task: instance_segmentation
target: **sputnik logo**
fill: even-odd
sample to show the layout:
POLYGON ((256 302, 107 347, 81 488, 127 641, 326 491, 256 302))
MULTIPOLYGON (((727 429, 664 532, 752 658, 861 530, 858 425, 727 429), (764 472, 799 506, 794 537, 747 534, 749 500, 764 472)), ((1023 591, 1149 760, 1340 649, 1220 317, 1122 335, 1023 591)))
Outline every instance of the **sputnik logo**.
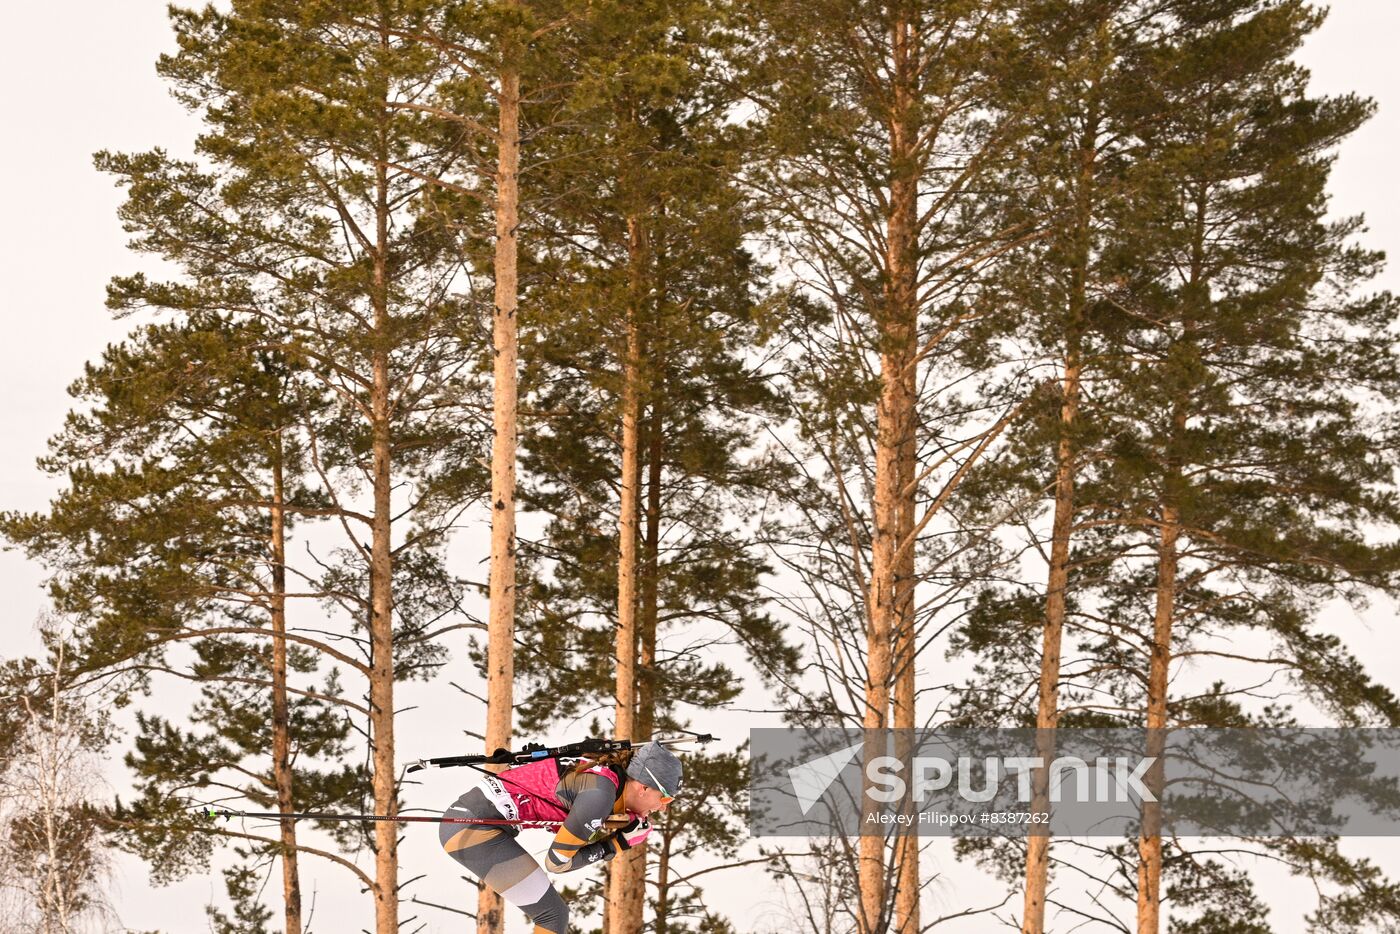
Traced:
POLYGON ((803 815, 807 814, 864 745, 863 741, 837 752, 811 760, 801 765, 789 769, 788 773, 803 815))
MULTIPOLYGON (((974 788, 971 772, 973 760, 962 756, 952 761, 936 757, 913 758, 914 800, 924 802, 930 794, 950 787, 956 774, 958 797, 969 802, 987 802, 996 797, 1003 774, 1017 778, 1017 800, 1029 803, 1032 795, 1032 770, 1045 767, 1044 758, 1021 756, 983 759, 985 776, 983 788, 974 788)), ((1130 770, 1131 760, 1124 757, 1096 759, 1094 765, 1076 757, 1060 757, 1049 763, 1050 778, 1049 801, 1061 802, 1065 772, 1078 775, 1072 800, 1084 802, 1128 802, 1130 792, 1146 803, 1158 801, 1152 791, 1142 783, 1146 773, 1157 760, 1154 756, 1142 759, 1130 770)), ((864 741, 788 769, 788 774, 803 815, 807 814, 864 746, 864 741)), ((866 774, 871 785, 864 790, 871 799, 884 803, 899 801, 909 787, 898 773, 907 765, 895 756, 879 756, 867 763, 866 774)))

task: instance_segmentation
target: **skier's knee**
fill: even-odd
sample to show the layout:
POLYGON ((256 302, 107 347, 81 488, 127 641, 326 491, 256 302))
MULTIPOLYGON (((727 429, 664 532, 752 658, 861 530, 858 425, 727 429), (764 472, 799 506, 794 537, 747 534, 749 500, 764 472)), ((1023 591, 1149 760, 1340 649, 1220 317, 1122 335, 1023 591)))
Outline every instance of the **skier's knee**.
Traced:
POLYGON ((568 929, 568 907, 559 893, 551 887, 539 901, 530 906, 529 915, 531 919, 537 926, 537 930, 541 929, 552 934, 565 934, 568 929))

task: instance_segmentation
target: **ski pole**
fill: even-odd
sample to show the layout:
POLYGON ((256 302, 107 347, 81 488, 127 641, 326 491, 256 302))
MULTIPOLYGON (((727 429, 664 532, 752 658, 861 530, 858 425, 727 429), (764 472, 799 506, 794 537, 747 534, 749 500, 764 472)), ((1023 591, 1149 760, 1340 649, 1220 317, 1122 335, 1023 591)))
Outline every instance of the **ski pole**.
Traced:
POLYGON ((560 822, 441 816, 435 817, 411 815, 346 814, 323 812, 250 812, 231 809, 221 809, 206 807, 203 812, 204 816, 212 820, 222 818, 229 820, 237 818, 281 820, 289 819, 298 820, 375 822, 466 824, 493 826, 514 826, 526 828, 540 828, 558 830, 560 822))

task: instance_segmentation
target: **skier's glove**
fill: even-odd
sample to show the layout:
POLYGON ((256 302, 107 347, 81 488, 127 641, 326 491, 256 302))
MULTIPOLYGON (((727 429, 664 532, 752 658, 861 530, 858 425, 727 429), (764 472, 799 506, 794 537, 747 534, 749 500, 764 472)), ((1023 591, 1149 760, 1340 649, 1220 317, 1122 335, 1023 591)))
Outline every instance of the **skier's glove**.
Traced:
POLYGON ((622 849, 627 850, 642 843, 652 830, 652 826, 647 819, 640 817, 634 817, 631 821, 617 832, 617 838, 622 849))

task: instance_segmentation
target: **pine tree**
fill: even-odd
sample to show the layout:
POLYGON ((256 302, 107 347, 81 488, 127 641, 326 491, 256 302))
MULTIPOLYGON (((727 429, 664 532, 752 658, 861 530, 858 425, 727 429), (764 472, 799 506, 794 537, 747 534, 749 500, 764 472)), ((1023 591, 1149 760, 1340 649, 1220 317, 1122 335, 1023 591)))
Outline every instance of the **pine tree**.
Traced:
MULTIPOLYGON (((257 780, 237 786, 260 805, 293 812, 295 800, 331 803, 358 796, 360 775, 354 768, 315 769, 307 760, 342 755, 348 730, 336 705, 335 673, 319 690, 289 688, 289 671, 310 676, 322 659, 287 639, 287 533, 293 519, 325 510, 324 497, 304 483, 308 467, 296 420, 317 403, 261 332, 239 332, 221 315, 201 310, 179 324, 149 326, 90 366, 72 393, 85 404, 53 441, 44 468, 69 480, 45 516, 6 516, 5 532, 54 569, 52 592, 59 608, 83 620, 75 661, 89 677, 114 677, 149 691, 154 676, 171 675, 201 684, 192 720, 203 731, 187 732, 162 714, 137 714, 136 751, 128 756, 143 797, 116 820, 127 845, 151 859, 162 878, 202 866, 209 829, 191 820, 189 792, 228 780, 230 771, 257 774, 257 780), (257 764, 270 751, 270 766, 257 764), (293 769, 296 756, 309 764, 293 769)), ((287 820, 269 850, 282 856, 286 929, 300 930, 301 916, 295 823, 287 820)))
MULTIPOLYGON (((1376 270, 1377 256, 1347 244, 1356 222, 1324 223, 1330 148, 1364 119, 1369 106, 1353 98, 1308 99, 1304 75, 1288 58, 1318 19, 1304 4, 1240 2, 1181 12, 1174 41, 1160 44, 1143 60, 1149 108, 1172 116, 1142 131, 1144 150, 1133 166, 1135 240, 1116 257, 1125 288, 1117 297, 1124 350, 1105 371, 1118 390, 1102 410, 1112 468, 1085 485, 1087 499, 1118 506, 1086 545, 1114 562, 1087 631, 1100 664, 1099 705, 1141 710, 1152 755, 1169 725, 1266 725, 1277 713, 1252 714, 1238 705, 1231 682, 1200 696, 1170 697, 1172 665, 1202 668, 1217 654, 1249 659, 1253 651, 1220 646, 1251 630, 1269 636, 1272 659, 1291 658, 1296 688, 1342 719, 1394 721, 1394 699, 1375 685, 1334 638, 1314 631, 1312 623, 1322 600, 1394 585, 1395 548, 1370 544, 1373 527, 1396 521, 1389 456, 1375 436, 1395 373, 1391 352, 1380 338, 1396 311, 1388 296, 1358 297, 1357 291, 1376 270)), ((1175 864, 1158 831, 1159 812, 1148 803, 1136 852, 1137 931, 1158 932, 1166 865, 1175 864)), ((1295 870, 1325 877, 1327 869, 1299 862, 1295 870)))
MULTIPOLYGON (((1299 333, 1336 328, 1350 340, 1387 317, 1387 298, 1358 299, 1348 291, 1372 274, 1375 257, 1343 245, 1353 224, 1327 229, 1322 222, 1328 149, 1365 110, 1354 101, 1305 102, 1300 75, 1285 59, 1313 21, 1301 4, 1225 4, 1185 11, 1164 9, 1144 44, 1118 28, 1111 50, 1130 67, 1108 85, 1109 144, 1091 150, 1109 174, 1095 180, 1112 236, 1098 235, 1089 257, 1096 300, 1086 304, 1087 371, 1078 430, 1058 435, 1080 449, 1067 560, 1069 596, 1065 617, 1079 625, 1081 660, 1056 673, 1047 614, 1039 693, 1041 726, 1048 711, 1064 726, 1122 723, 1112 710, 1143 703, 1136 684, 1106 676, 1105 670, 1155 671, 1162 698, 1171 641, 1226 638, 1255 613, 1217 605, 1223 594, 1189 575, 1171 586, 1171 559, 1161 579, 1145 577, 1137 528, 1159 529, 1163 508, 1142 504, 1142 486, 1168 459, 1163 436, 1198 437, 1186 449, 1187 500, 1198 484, 1220 491, 1250 475, 1255 483, 1311 449, 1299 436, 1317 425, 1308 412, 1332 411, 1334 390, 1314 381, 1291 383, 1283 395, 1267 371, 1289 355, 1294 375, 1315 366, 1360 380, 1365 396, 1390 377, 1387 351, 1363 340, 1326 362, 1321 355, 1304 364, 1299 333), (1193 295, 1205 302, 1206 344, 1220 359, 1186 365, 1186 341, 1142 324, 1166 314, 1179 325, 1192 292, 1172 276, 1190 268, 1193 230, 1207 273, 1193 295), (1162 419, 1164 385, 1195 385, 1177 401, 1181 431, 1156 431, 1150 454, 1118 409, 1141 388, 1162 419), (1157 635, 1137 636, 1156 649, 1157 667, 1145 663, 1125 634, 1148 592, 1160 597, 1157 635), (1180 174, 1189 162, 1213 179, 1195 188, 1180 174), (1052 677, 1075 685, 1066 703, 1045 688, 1052 677), (1207 608, 1208 621, 1166 606, 1184 601, 1207 608), (1192 428, 1198 415, 1212 426, 1207 436, 1192 428), (1183 206, 1195 201, 1202 232, 1183 206), (1209 372, 1233 357, 1230 375, 1209 372), (1208 208, 1192 195, 1210 189, 1208 208)), ((1028 725, 1037 712, 1025 705, 1027 673, 1015 647, 1037 617, 1036 601, 1010 591, 980 607, 960 636, 981 655, 984 676, 964 705, 964 716, 1028 725)), ((1387 701, 1329 636, 1303 635, 1311 612, 1284 588, 1267 587, 1274 622, 1261 628, 1295 630, 1302 641, 1326 649, 1287 652, 1332 675, 1352 701, 1322 704, 1347 719, 1364 709, 1384 720, 1387 701)), ((1049 471, 1018 478, 1013 472, 1038 463, 1057 436, 1042 426, 1018 434, 1019 457, 981 480, 1035 491, 1049 471)), ((1347 457, 1366 461, 1370 414, 1358 407, 1330 424, 1349 438, 1347 457)), ((1183 528, 1165 553, 1189 564, 1222 554, 1215 527, 1187 545, 1183 528)), ((1248 890, 1248 879, 1224 873, 1216 880, 1221 899, 1200 918, 1260 917, 1230 902, 1228 892, 1248 890)), ((1037 921, 1035 863, 1049 852, 1029 841, 1025 926, 1037 921)), ((1208 711, 1233 707, 1183 698, 1171 722, 1181 723, 1189 704, 1199 725, 1226 724, 1208 711)), ((1221 522, 1245 500, 1229 497, 1198 508, 1197 521, 1221 522)), ((1290 538, 1298 509, 1291 503, 1265 521, 1280 539, 1290 538)), ((1067 86, 1055 99, 1089 111, 1093 83, 1067 86)), ((1357 554, 1375 585, 1383 581, 1384 553, 1357 554)), ((1374 518, 1386 515, 1385 493, 1366 500, 1374 518)), ((1306 560, 1280 546, 1273 551, 1280 562, 1306 560)), ((1238 554, 1213 573, 1238 575, 1238 554)), ((1346 500, 1362 494, 1333 483, 1330 491, 1346 500)), ((1008 868, 1002 852, 988 858, 1001 872, 1008 868)), ((1149 880, 1171 859, 1157 854, 1149 880)), ((1140 30, 1153 22, 1141 17, 1127 20, 1140 30)), ((1088 6, 1087 14, 1107 14, 1108 6, 1088 6)), ((1189 882, 1181 892, 1211 888, 1189 882)))
MULTIPOLYGON (((432 58, 402 38, 440 9, 428 3, 307 5, 249 1, 224 12, 173 12, 180 52, 159 66, 189 106, 200 109, 209 128, 197 147, 209 170, 151 155, 110 160, 132 190, 122 215, 141 248, 180 265, 205 305, 218 305, 242 328, 265 327, 271 344, 323 388, 331 407, 306 429, 306 454, 328 500, 323 511, 348 537, 315 586, 348 612, 351 624, 363 633, 364 662, 344 655, 340 663, 366 675, 365 713, 371 749, 372 808, 393 815, 397 806, 393 735, 394 680, 423 673, 438 657, 427 622, 453 604, 437 553, 456 514, 486 487, 475 458, 481 443, 461 405, 471 400, 474 342, 453 289, 461 272, 456 232, 432 214, 422 178, 454 153, 409 104, 431 78, 432 58)), ((374 827, 375 872, 370 884, 379 932, 397 930, 397 830, 387 821, 374 827)), ((183 311, 191 285, 154 283, 135 277, 118 284, 118 302, 183 311)))
MULTIPOLYGON (((1030 410, 1015 429, 1011 456, 989 465, 968 485, 966 502, 990 517, 1015 515, 1031 534, 1026 553, 1042 553, 1047 573, 1044 594, 1033 598, 1021 585, 996 589, 961 628, 956 644, 981 652, 1015 646, 1004 655, 1012 670, 1024 668, 1019 648, 1027 639, 1041 642, 1038 671, 1010 670, 1003 664, 988 665, 987 674, 961 701, 960 716, 966 721, 1034 725, 1038 729, 1036 754, 1047 762, 1054 758, 1054 732, 1061 719, 1061 682, 1073 682, 1076 670, 1094 659, 1061 660, 1074 579, 1092 574, 1093 558, 1082 549, 1075 556, 1073 546, 1077 528, 1091 526, 1112 510, 1108 506, 1075 497, 1078 476, 1103 464, 1094 407, 1117 390, 1113 382, 1101 378, 1101 358, 1117 353, 1121 327, 1115 305, 1123 300, 1117 261, 1127 262, 1136 238, 1130 207, 1141 195, 1129 169, 1141 155, 1142 136, 1170 117, 1160 90, 1149 87, 1143 58, 1172 33, 1176 23, 1160 5, 1135 2, 1067 3, 1050 0, 1026 5, 1021 12, 1023 33, 1031 39, 1021 52, 1026 81, 1001 90, 1003 106, 1028 115, 1029 127, 1008 167, 999 206, 1006 225, 1038 219, 1047 225, 1047 236, 1016 249, 988 278, 988 300, 1000 307, 998 340, 1011 341, 1021 355, 1044 361, 1058 372, 1059 395, 1030 410), (1025 498, 1050 506, 1049 536, 1033 532, 1036 509, 1026 510, 1025 498), (1038 682, 1029 711, 1015 698, 1028 678, 1038 682)), ((1049 836, 1032 835, 1026 839, 1024 934, 1039 934, 1044 928, 1050 850, 1049 836)), ((1049 811, 1047 770, 1036 771, 1032 811, 1049 811)))
MULTIPOLYGON (((235 175, 222 192, 237 199, 228 206, 252 256, 233 254, 235 267, 254 266, 282 299, 304 307, 289 341, 340 403, 336 417, 316 439, 325 467, 344 471, 367 488, 368 507, 360 512, 337 497, 339 515, 367 532, 367 545, 353 532, 349 545, 355 580, 345 599, 368 620, 368 714, 374 811, 392 816, 397 808, 394 730, 396 566, 442 543, 443 523, 462 503, 435 499, 435 487, 472 495, 470 483, 436 476, 441 459, 461 435, 451 401, 461 392, 462 341, 458 306, 446 296, 457 273, 451 231, 416 210, 423 196, 425 171, 449 157, 437 139, 419 129, 424 119, 404 107, 430 78, 431 59, 397 35, 437 13, 433 3, 327 5, 236 3, 232 14, 181 14, 177 24, 183 51, 163 65, 192 103, 204 107, 212 130, 200 147, 235 175), (394 487, 411 476, 420 487, 406 505, 419 525, 394 542, 394 487)), ((397 930, 397 828, 383 821, 373 829, 375 926, 382 933, 397 930)))
MULTIPOLYGON (((974 462, 990 450, 1026 389, 1012 385, 1007 396, 958 397, 966 381, 997 372, 993 357, 978 348, 973 272, 1036 231, 1033 224, 997 229, 986 200, 974 197, 1023 131, 1020 113, 995 107, 995 87, 1023 80, 1015 51, 1020 43, 1008 3, 817 3, 753 2, 752 47, 744 86, 763 129, 764 151, 747 176, 760 193, 805 298, 827 305, 827 317, 800 317, 794 330, 793 381, 805 403, 798 412, 815 486, 817 525, 837 535, 810 548, 819 555, 815 586, 854 596, 861 610, 831 624, 845 653, 849 627, 857 631, 864 670, 860 723, 869 730, 916 725, 916 657, 929 614, 917 599, 919 545, 974 462)), ((859 932, 918 931, 918 840, 902 836, 888 859, 880 836, 865 835, 854 867, 860 882, 859 932)), ((950 593, 941 580, 930 606, 943 606, 950 593)), ((945 567, 958 546, 932 562, 945 567)))
MULTIPOLYGON (((492 517, 487 670, 488 674, 486 752, 509 746, 514 699, 514 652, 517 584, 515 515, 517 447, 518 263, 521 59, 524 42, 512 31, 503 31, 499 45, 497 165, 494 203, 496 235, 493 263, 495 286, 492 317, 493 415, 490 505, 492 517)), ((504 904, 500 895, 483 885, 478 903, 478 927, 485 934, 504 932, 504 904)))
POLYGON ((256 873, 244 865, 224 872, 227 887, 235 906, 232 917, 213 907, 207 909, 211 930, 218 934, 268 934, 267 924, 273 915, 260 904, 257 898, 258 881, 256 873))
MULTIPOLYGON (((529 82, 528 67, 551 52, 537 49, 539 4, 504 0, 500 3, 442 5, 440 14, 398 34, 439 65, 439 78, 426 88, 428 104, 405 100, 402 107, 431 116, 440 140, 464 157, 440 163, 419 176, 433 187, 424 194, 434 202, 434 210, 466 234, 463 260, 477 268, 485 265, 480 231, 495 227, 489 246, 493 290, 490 340, 492 401, 490 478, 491 540, 487 589, 486 705, 485 752, 510 746, 514 705, 514 662, 517 595, 516 480, 518 432, 518 353, 520 186, 522 80, 529 82)), ((500 934, 504 924, 504 904, 499 894, 483 886, 478 896, 477 927, 488 934, 500 934)))
MULTIPOLYGON (((682 705, 713 706, 735 696, 739 687, 733 672, 694 653, 668 653, 665 634, 740 641, 762 668, 786 669, 792 654, 759 606, 758 583, 765 566, 744 544, 732 520, 744 519, 770 472, 745 449, 753 437, 752 418, 773 406, 773 396, 743 358, 759 335, 759 314, 751 288, 757 269, 743 248, 745 214, 730 180, 735 148, 722 122, 724 96, 712 50, 723 38, 723 23, 707 5, 644 8, 604 5, 577 26, 577 56, 590 56, 587 76, 565 75, 570 92, 550 115, 582 129, 538 141, 529 197, 543 207, 534 218, 533 280, 524 300, 537 316, 526 345, 530 421, 524 428, 529 503, 552 517, 543 543, 529 547, 536 569, 521 670, 550 686, 520 708, 523 723, 541 725, 611 694, 617 734, 639 742, 681 717, 682 705)), ((607 930, 634 930, 641 922, 647 847, 611 864, 607 930)))
MULTIPOLYGON (((1352 300, 1352 286, 1371 272, 1375 258, 1346 247, 1355 225, 1328 226, 1322 221, 1330 148, 1364 120, 1369 106, 1353 98, 1307 99, 1304 75, 1287 57, 1320 20, 1305 4, 1240 2, 1185 24, 1200 41, 1161 49, 1157 70, 1220 74, 1219 59, 1229 60, 1234 80, 1193 83, 1176 103, 1173 123, 1150 138, 1151 158, 1141 166, 1159 197, 1143 205, 1154 231, 1148 275, 1157 291, 1135 309, 1152 326, 1135 333, 1132 429, 1119 443, 1143 472, 1142 494, 1127 507, 1155 541, 1155 604, 1146 669, 1145 725, 1157 742, 1170 721, 1167 674, 1174 654, 1188 648, 1213 615, 1210 606, 1278 589, 1315 592, 1388 584, 1396 570, 1394 549, 1369 547, 1365 522, 1393 523, 1397 517, 1391 496, 1368 491, 1389 482, 1392 466, 1375 444, 1370 420, 1353 392, 1369 395, 1393 378, 1388 348, 1377 338, 1395 317, 1390 301, 1352 300)), ((1146 806, 1138 849, 1138 932, 1158 932, 1163 858, 1155 807, 1146 806)))

